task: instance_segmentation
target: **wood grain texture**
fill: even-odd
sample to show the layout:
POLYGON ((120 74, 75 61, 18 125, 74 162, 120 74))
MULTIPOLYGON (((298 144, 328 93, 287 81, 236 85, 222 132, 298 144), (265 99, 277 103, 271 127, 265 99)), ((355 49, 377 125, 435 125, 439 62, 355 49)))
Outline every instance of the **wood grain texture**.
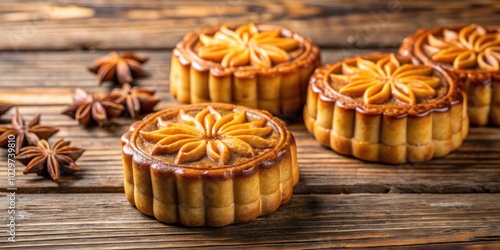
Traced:
POLYGON ((473 22, 496 25, 500 23, 500 6, 496 0, 457 1, 417 1, 411 0, 371 1, 354 0, 349 1, 313 0, 256 0, 252 1, 232 0, 195 0, 173 1, 150 0, 134 1, 101 1, 81 0, 77 1, 59 0, 44 1, 32 0, 8 0, 0 2, 0 50, 28 50, 107 49, 151 49, 172 48, 187 33, 200 27, 224 24, 237 24, 251 22, 268 22, 288 27, 310 38, 322 47, 364 48, 371 47, 394 47, 399 45, 402 39, 418 29, 453 24, 467 24, 473 22))
MULTIPOLYGON (((223 246, 227 248, 246 247, 274 248, 278 247, 295 248, 386 247, 392 246, 405 247, 429 246, 445 243, 450 246, 461 247, 480 246, 498 247, 500 239, 500 195, 484 194, 439 195, 433 194, 418 195, 414 194, 302 195, 295 195, 289 203, 278 209, 275 213, 259 218, 249 223, 218 228, 189 228, 167 225, 145 216, 127 202, 123 194, 29 194, 17 196, 16 244, 0 243, 0 249, 66 249, 70 248, 129 249, 134 248, 146 249, 180 247, 191 248, 223 246)), ((0 206, 5 206, 5 194, 1 193, 0 206)), ((6 221, 5 214, 0 214, 2 220, 6 221)))
MULTIPOLYGON (((58 184, 34 175, 22 175, 23 165, 17 164, 17 185, 21 192, 122 192, 123 186, 119 138, 134 120, 123 118, 114 120, 116 124, 109 128, 84 128, 68 117, 60 114, 66 104, 71 103, 71 93, 75 87, 83 87, 86 91, 106 93, 113 86, 106 82, 103 87, 97 87, 94 75, 86 71, 86 66, 92 62, 94 58, 108 52, 3 52, 1 56, 10 59, 0 62, 0 99, 21 105, 20 109, 26 120, 41 112, 43 125, 58 126, 61 130, 53 139, 64 138, 72 141, 72 145, 83 148, 87 150, 78 162, 83 171, 64 179, 58 184)), ((300 119, 289 124, 289 128, 297 139, 301 179, 295 189, 295 193, 388 193, 447 193, 500 192, 500 130, 493 128, 472 128, 470 134, 460 149, 444 158, 416 164, 389 165, 368 163, 339 155, 319 145, 306 130, 300 119)), ((142 51, 151 57, 145 68, 153 74, 150 78, 139 80, 136 84, 157 88, 162 101, 158 106, 158 109, 181 105, 168 95, 169 51, 142 51)), ((355 53, 371 53, 373 50, 323 50, 322 55, 325 62, 333 62, 355 53)), ((0 122, 7 123, 12 115, 12 111, 0 120, 0 122)), ((7 173, 0 170, 0 179, 5 179, 7 173)), ((0 162, 6 162, 3 152, 0 156, 0 162)))

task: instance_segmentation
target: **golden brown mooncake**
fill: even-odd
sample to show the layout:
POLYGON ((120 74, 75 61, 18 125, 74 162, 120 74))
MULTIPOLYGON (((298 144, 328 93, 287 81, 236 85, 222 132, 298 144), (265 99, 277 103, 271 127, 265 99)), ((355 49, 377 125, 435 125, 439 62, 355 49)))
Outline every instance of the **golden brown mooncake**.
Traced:
POLYGON ((299 180, 295 140, 282 121, 265 111, 230 104, 210 103, 184 106, 162 110, 132 125, 129 132, 122 136, 122 151, 125 193, 128 201, 146 215, 153 216, 160 221, 188 226, 219 226, 250 221, 258 216, 274 212, 280 205, 289 201, 292 195, 293 187, 299 180))
POLYGON ((456 85, 445 71, 424 65, 413 65, 409 59, 399 58, 393 54, 377 54, 355 57, 333 64, 329 64, 317 69, 311 78, 304 115, 306 127, 322 145, 329 147, 341 154, 353 156, 363 160, 397 164, 407 162, 419 162, 442 156, 459 147, 467 134, 469 122, 466 113, 466 93, 456 85))
POLYGON ((285 118, 293 117, 300 113, 304 105, 309 78, 315 68, 321 64, 319 49, 308 39, 292 31, 282 27, 265 24, 247 24, 235 27, 222 26, 203 28, 186 35, 173 51, 170 75, 170 93, 182 103, 197 103, 214 102, 229 103, 267 110, 275 115, 285 118))
POLYGON ((453 77, 457 78, 459 83, 463 85, 467 92, 468 98, 468 114, 471 123, 480 126, 490 123, 496 126, 500 126, 500 26, 488 26, 473 24, 465 26, 457 26, 443 27, 430 30, 420 30, 415 34, 407 38, 400 49, 401 55, 410 57, 425 64, 443 68, 453 77))

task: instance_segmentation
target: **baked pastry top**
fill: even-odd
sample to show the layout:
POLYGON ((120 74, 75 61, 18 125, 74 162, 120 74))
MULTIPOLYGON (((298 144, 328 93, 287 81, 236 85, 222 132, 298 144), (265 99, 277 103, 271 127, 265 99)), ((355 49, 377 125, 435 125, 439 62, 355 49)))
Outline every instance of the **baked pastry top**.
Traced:
POLYGON ((233 30, 226 26, 221 26, 219 30, 212 35, 200 34, 198 43, 194 45, 194 51, 200 58, 220 64, 223 68, 238 67, 250 67, 256 69, 268 69, 278 64, 295 59, 303 53, 304 48, 300 46, 300 41, 290 37, 285 37, 281 35, 281 29, 277 28, 271 28, 267 30, 259 30, 255 24, 249 24, 238 27, 233 30))
POLYGON ((122 137, 122 152, 125 178, 125 192, 128 200, 144 213, 155 217, 162 222, 180 224, 190 226, 220 226, 248 221, 260 215, 270 213, 291 198, 293 187, 298 181, 298 171, 295 141, 283 122, 269 113, 254 109, 227 104, 212 103, 184 106, 160 111, 131 126, 131 130, 122 137))
POLYGON ((436 67, 442 67, 466 89, 468 96, 468 112, 471 123, 478 125, 485 125, 489 123, 500 127, 500 27, 474 24, 463 26, 456 26, 444 27, 428 30, 420 30, 405 40, 399 51, 401 55, 412 58, 415 62, 419 62, 436 67))
POLYGON ((391 54, 376 54, 355 57, 333 64, 329 64, 317 69, 311 78, 307 102, 304 112, 304 117, 307 128, 321 144, 330 147, 341 154, 352 155, 363 160, 393 163, 402 163, 408 161, 418 162, 445 155, 460 145, 468 130, 468 126, 463 103, 466 98, 465 94, 444 71, 424 65, 415 65, 410 60, 391 54), (439 123, 436 119, 442 119, 439 123))
POLYGON ((258 117, 254 114, 243 111, 234 112, 225 110, 217 111, 211 105, 202 110, 194 110, 187 112, 181 108, 178 115, 167 120, 159 116, 156 123, 151 123, 141 129, 136 140, 138 149, 166 164, 182 164, 187 167, 204 168, 209 169, 218 168, 228 165, 241 164, 266 153, 276 144, 280 134, 267 124, 267 119, 258 117))
POLYGON ((431 67, 422 65, 416 65, 399 61, 394 54, 389 54, 375 61, 359 57, 354 60, 342 63, 342 66, 336 70, 331 72, 329 84, 339 95, 350 97, 354 102, 366 105, 376 104, 385 105, 380 108, 396 108, 400 106, 404 108, 408 108, 416 104, 423 104, 432 105, 432 101, 444 96, 450 86, 444 84, 440 75, 435 73, 431 67))
POLYGON ((499 61, 500 63, 500 32, 496 29, 484 27, 480 25, 473 24, 463 27, 445 28, 437 32, 431 32, 427 34, 427 42, 423 44, 423 49, 427 56, 435 62, 449 65, 456 69, 477 69, 489 71, 496 71, 500 70, 499 61))
POLYGON ((200 29, 186 35, 182 41, 178 43, 173 52, 170 79, 170 93, 183 103, 220 102, 239 104, 267 110, 274 114, 282 117, 293 116, 300 112, 305 101, 305 94, 309 77, 317 66, 321 64, 319 50, 310 40, 282 27, 265 24, 256 24, 252 23, 233 27, 225 25, 200 29))

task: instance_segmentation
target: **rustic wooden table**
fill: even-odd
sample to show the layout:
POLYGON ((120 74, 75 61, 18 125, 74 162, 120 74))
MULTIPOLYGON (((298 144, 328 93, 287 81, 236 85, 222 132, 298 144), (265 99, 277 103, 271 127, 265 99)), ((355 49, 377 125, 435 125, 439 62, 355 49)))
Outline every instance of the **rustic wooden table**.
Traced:
MULTIPOLYGON (((452 24, 482 23, 500 25, 500 6, 497 0, 453 1, 347 1, 309 0, 283 1, 256 0, 250 1, 169 1, 151 0, 133 1, 3 0, 0 4, 0 100, 17 104, 27 120, 41 112, 42 124, 60 127, 60 132, 54 137, 72 140, 72 145, 88 149, 78 162, 83 170, 57 183, 32 175, 22 175, 23 165, 16 164, 16 243, 8 242, 7 159, 3 149, 0 158, 0 221, 0 249, 49 249, 88 248, 107 249, 191 247, 264 247, 307 248, 370 247, 422 249, 430 247, 444 249, 468 248, 479 249, 500 249, 500 129, 473 127, 461 148, 446 157, 419 164, 388 165, 369 163, 338 155, 319 145, 307 132, 300 119, 288 125, 297 139, 301 180, 295 188, 292 200, 274 213, 248 223, 220 228, 188 228, 163 224, 143 214, 128 204, 123 193, 123 180, 119 139, 133 120, 124 118, 117 120, 118 125, 109 129, 83 127, 60 113, 71 100, 71 94, 76 86, 92 92, 107 92, 113 87, 108 83, 98 88, 95 77, 85 69, 95 58, 113 50, 131 50, 144 52, 151 58, 146 67, 153 75, 137 82, 140 86, 156 87, 162 100, 158 108, 180 105, 168 94, 170 51, 186 32, 202 26, 225 23, 270 22, 286 26, 314 40, 322 49, 323 62, 334 62, 349 55, 367 53, 377 50, 395 51, 403 38, 421 28, 452 24)), ((12 110, 0 120, 3 124, 8 123, 13 114, 12 110)))

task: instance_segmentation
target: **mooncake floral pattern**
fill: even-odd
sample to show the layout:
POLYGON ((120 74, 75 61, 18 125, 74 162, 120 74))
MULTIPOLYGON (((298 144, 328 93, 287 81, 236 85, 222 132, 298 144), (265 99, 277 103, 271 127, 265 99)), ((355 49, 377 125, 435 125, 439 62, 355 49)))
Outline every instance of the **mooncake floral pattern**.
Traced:
POLYGON ((233 67, 250 65, 262 68, 269 68, 276 64, 289 60, 290 56, 288 52, 296 49, 299 45, 299 41, 292 38, 281 37, 281 29, 276 29, 261 31, 253 24, 247 24, 240 27, 233 31, 226 26, 222 26, 213 36, 203 35, 199 37, 201 45, 196 53, 203 59, 217 62, 226 67, 233 67))
POLYGON ((180 110, 177 121, 168 121, 158 118, 157 130, 148 132, 144 131, 140 131, 140 136, 144 139, 155 144, 151 153, 155 155, 176 155, 174 163, 179 164, 197 161, 206 156, 213 161, 220 165, 224 165, 229 162, 233 153, 241 157, 250 158, 256 155, 258 149, 263 149, 272 147, 276 144, 276 139, 270 138, 274 130, 270 127, 266 127, 267 119, 262 119, 253 121, 249 121, 245 111, 236 112, 223 115, 210 106, 195 115, 186 114, 184 110, 180 110))
POLYGON ((424 49, 431 57, 433 61, 452 65, 457 69, 471 69, 496 70, 500 70, 500 33, 488 33, 483 27, 473 24, 464 27, 458 31, 444 29, 441 36, 436 36, 430 33, 427 38, 428 44, 424 45, 424 49))
POLYGON ((362 96, 364 104, 382 104, 393 98, 404 104, 413 105, 422 99, 434 97, 437 93, 436 88, 438 88, 441 81, 439 77, 432 76, 433 70, 430 66, 407 64, 401 64, 394 54, 390 54, 375 62, 357 57, 356 65, 343 64, 341 74, 330 74, 331 78, 334 84, 340 84, 339 93, 345 95, 353 97, 358 97, 362 96))

